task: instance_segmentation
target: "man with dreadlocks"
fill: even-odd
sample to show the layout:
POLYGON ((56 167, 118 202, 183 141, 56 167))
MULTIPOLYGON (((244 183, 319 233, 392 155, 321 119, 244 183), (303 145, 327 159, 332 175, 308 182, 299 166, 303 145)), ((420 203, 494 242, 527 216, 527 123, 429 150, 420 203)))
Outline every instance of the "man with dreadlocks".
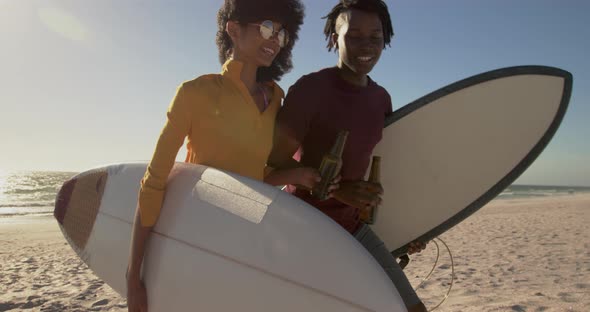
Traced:
MULTIPOLYGON (((328 42, 328 50, 337 50, 339 57, 337 66, 320 70, 302 77, 290 88, 276 121, 275 144, 269 160, 269 164, 282 168, 301 166, 318 168, 323 157, 329 150, 340 130, 349 130, 349 135, 342 155, 343 163, 339 188, 331 193, 331 198, 321 201, 311 196, 308 189, 289 186, 289 190, 295 195, 317 208, 337 222, 363 244, 377 260, 396 286, 409 311, 426 311, 400 267, 378 236, 360 220, 360 210, 380 205, 383 190, 380 185, 363 181, 374 148, 381 139, 385 116, 392 112, 391 100, 387 91, 371 79, 368 74, 378 62, 382 51, 391 41, 393 30, 387 6, 382 0, 341 0, 326 17, 325 35, 328 42)), ((424 243, 413 244, 410 253, 424 249, 424 243)))

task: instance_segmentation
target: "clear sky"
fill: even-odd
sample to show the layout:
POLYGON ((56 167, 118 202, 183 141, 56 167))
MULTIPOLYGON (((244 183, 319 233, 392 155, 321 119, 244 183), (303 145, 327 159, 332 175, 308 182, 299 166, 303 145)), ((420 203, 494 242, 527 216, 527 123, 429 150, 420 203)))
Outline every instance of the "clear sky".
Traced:
MULTIPOLYGON (((110 0, 95 1, 59 0, 48 1, 18 0, 0 0, 0 169, 51 170, 79 171, 109 163, 149 160, 165 118, 166 109, 179 83, 203 74, 221 71, 215 43, 216 15, 221 0, 126 1, 110 0)), ((582 0, 496 0, 490 1, 450 0, 446 1, 388 0, 396 35, 371 76, 391 93, 396 109, 440 87, 475 74, 501 67, 530 64, 555 66, 570 71, 574 77, 573 95, 564 122, 546 150, 517 183, 590 186, 590 81, 590 25, 587 15, 590 10, 590 2, 582 0)), ((279 82, 285 90, 301 75, 335 64, 337 57, 326 50, 322 33, 324 21, 320 18, 337 2, 333 0, 304 0, 306 7, 305 23, 294 51, 294 69, 279 82)))

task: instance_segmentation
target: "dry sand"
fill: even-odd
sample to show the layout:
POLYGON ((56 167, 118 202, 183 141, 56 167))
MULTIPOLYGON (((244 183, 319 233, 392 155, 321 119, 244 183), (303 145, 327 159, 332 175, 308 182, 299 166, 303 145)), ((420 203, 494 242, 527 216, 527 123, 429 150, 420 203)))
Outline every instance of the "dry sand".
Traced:
MULTIPOLYGON (((494 201, 440 237, 451 247, 455 267, 455 282, 449 298, 437 311, 590 311, 590 195, 573 195, 550 198, 494 201)), ((79 259, 66 242, 52 217, 21 217, 0 217, 0 311, 126 311, 126 301, 92 273, 79 259)), ((441 250, 441 257, 431 278, 417 292, 428 307, 434 307, 443 299, 451 280, 451 267, 448 255, 441 250)), ((405 272, 416 287, 433 266, 436 255, 436 245, 431 242, 422 254, 415 256, 405 272)))
MULTIPOLYGON (((586 312, 590 310, 590 195, 574 195, 548 198, 493 201, 460 224, 441 236, 451 249, 455 266, 455 281, 449 299, 436 311, 577 311, 586 312)), ((441 243, 441 256, 435 272, 417 293, 428 307, 434 307, 444 298, 451 280, 450 258, 441 243)), ((432 268, 436 257, 436 246, 431 242, 423 253, 415 257, 405 271, 413 284, 417 286, 432 268)))
POLYGON ((0 218, 0 311, 126 311, 126 300, 120 296, 100 279, 96 277, 78 257, 65 240, 55 220, 51 217, 22 217, 17 216, 0 218))

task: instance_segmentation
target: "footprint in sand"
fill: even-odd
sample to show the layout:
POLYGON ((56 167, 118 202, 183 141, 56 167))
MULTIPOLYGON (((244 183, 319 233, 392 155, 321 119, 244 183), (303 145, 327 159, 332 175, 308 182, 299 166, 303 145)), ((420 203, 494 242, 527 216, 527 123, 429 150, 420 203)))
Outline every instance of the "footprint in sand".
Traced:
POLYGON ((77 300, 84 300, 89 297, 95 297, 96 295, 96 290, 102 286, 104 285, 104 281, 98 280, 92 283, 83 291, 74 298, 77 300))
POLYGON ((49 300, 45 299, 41 299, 41 297, 37 296, 28 296, 26 300, 28 301, 19 307, 21 309, 30 309, 41 306, 42 305, 49 300))
POLYGON ((92 304, 92 307, 103 306, 108 304, 109 302, 109 300, 107 299, 103 299, 98 301, 97 301, 92 304))
POLYGON ((75 306, 67 306, 60 302, 51 302, 41 307, 41 311, 44 312, 58 312, 70 310, 73 310, 77 308, 81 308, 83 307, 75 306))
POLYGON ((558 295, 562 301, 570 303, 576 302, 578 301, 574 298, 572 298, 572 294, 571 293, 559 292, 558 295))
POLYGON ((575 287, 579 289, 585 289, 590 288, 590 284, 580 283, 579 284, 575 284, 575 287))
POLYGON ((13 303, 9 302, 7 303, 0 303, 0 311, 6 311, 10 310, 15 309, 20 305, 13 303))
POLYGON ((520 312, 524 312, 526 311, 526 307, 525 307, 521 305, 513 305, 511 308, 512 311, 520 312))

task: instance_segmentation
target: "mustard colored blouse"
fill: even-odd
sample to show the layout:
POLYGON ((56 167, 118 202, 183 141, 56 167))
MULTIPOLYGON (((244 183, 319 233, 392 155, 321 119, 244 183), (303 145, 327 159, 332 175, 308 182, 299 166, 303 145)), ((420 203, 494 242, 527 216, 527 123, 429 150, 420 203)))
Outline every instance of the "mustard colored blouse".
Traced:
POLYGON ((247 88, 240 78, 243 64, 234 60, 228 60, 223 66, 222 73, 205 75, 184 83, 179 87, 167 113, 167 120, 161 132, 151 161, 141 182, 139 197, 139 207, 142 226, 154 226, 159 216, 169 174, 174 164, 177 153, 188 136, 186 162, 205 165, 228 171, 259 180, 264 178, 266 163, 272 147, 275 118, 285 92, 274 82, 267 83, 274 91, 264 112, 260 112, 247 88))

